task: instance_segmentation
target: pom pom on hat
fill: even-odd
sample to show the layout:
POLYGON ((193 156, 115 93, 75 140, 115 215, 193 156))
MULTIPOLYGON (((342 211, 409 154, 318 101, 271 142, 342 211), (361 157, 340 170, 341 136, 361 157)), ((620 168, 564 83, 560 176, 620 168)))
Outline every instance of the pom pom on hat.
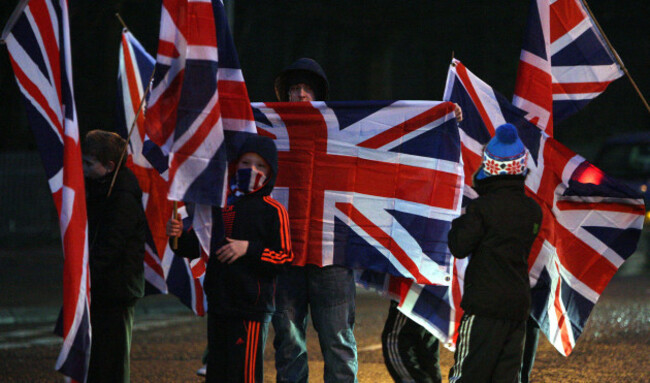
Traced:
POLYGON ((495 136, 489 141, 484 150, 482 167, 477 175, 477 180, 496 175, 522 175, 526 173, 527 151, 521 140, 519 139, 516 127, 512 124, 506 123, 497 128, 495 136))
POLYGON ((513 124, 503 124, 497 128, 496 135, 499 142, 506 144, 511 144, 515 142, 518 138, 517 131, 513 124))

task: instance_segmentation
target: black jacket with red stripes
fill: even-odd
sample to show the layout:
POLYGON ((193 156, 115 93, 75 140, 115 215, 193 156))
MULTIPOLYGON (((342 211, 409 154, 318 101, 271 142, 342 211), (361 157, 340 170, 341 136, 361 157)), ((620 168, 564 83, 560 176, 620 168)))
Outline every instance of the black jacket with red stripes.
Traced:
MULTIPOLYGON (((273 141, 265 137, 251 136, 244 144, 240 153, 254 152, 262 156, 270 166, 272 171, 268 180, 261 189, 240 197, 235 203, 224 208, 223 215, 230 238, 249 241, 249 245, 246 254, 230 264, 220 262, 213 255, 208 262, 203 286, 208 299, 208 312, 251 320, 269 322, 275 309, 275 300, 276 275, 293 260, 288 215, 284 207, 269 196, 273 188, 277 173, 277 154, 273 141)), ((180 235, 176 253, 187 258, 196 258, 200 256, 199 244, 194 231, 180 235)), ((215 250, 224 245, 224 240, 215 250)))

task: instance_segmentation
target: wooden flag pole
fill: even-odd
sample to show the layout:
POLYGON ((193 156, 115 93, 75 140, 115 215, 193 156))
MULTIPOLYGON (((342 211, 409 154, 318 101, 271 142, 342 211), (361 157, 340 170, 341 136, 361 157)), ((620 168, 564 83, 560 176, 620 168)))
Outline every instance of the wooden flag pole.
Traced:
POLYGON ((117 175, 121 167, 122 163, 127 151, 129 141, 132 134, 137 123, 138 118, 143 109, 147 97, 150 89, 150 84, 152 80, 155 73, 155 66, 147 83, 147 86, 144 93, 139 105, 137 112, 130 128, 126 139, 126 143, 121 154, 120 159, 112 179, 108 192, 107 197, 110 197, 117 175))
MULTIPOLYGON (((127 144, 129 140, 132 132, 143 107, 146 97, 150 89, 148 85, 140 104, 139 108, 129 132, 127 144)), ((177 201, 172 201, 172 218, 176 219, 177 215, 178 207, 177 201)), ((176 250, 178 246, 178 237, 171 237, 171 249, 176 250)), ((124 30, 129 31, 127 26, 119 14, 120 13, 116 13, 115 15, 123 26, 124 30)), ((150 84, 153 78, 155 71, 155 67, 148 82, 147 84, 150 84)), ((122 158, 120 160, 120 164, 126 151, 126 145, 125 149, 122 154, 122 158)), ((111 190, 115 181, 115 175, 111 184, 111 190)), ((109 196, 110 194, 110 188, 109 190, 109 196)))
MULTIPOLYGON (((177 201, 172 201, 172 209, 173 207, 172 218, 174 219, 178 218, 177 217, 178 204, 177 201)), ((179 237, 175 236, 171 238, 171 246, 172 250, 177 250, 178 244, 178 238, 179 237)))
POLYGON ((127 30, 125 31, 129 31, 129 30, 125 23, 119 14, 120 13, 115 13, 115 15, 118 19, 122 25, 123 27, 123 29, 127 30))
POLYGON ((585 7, 591 18, 600 32, 608 46, 613 53, 617 62, 624 72, 630 81, 633 87, 641 99, 647 110, 650 114, 650 106, 630 74, 616 51, 605 34, 603 30, 594 16, 587 3, 586 0, 582 0, 585 7))
MULTIPOLYGON (((121 165, 126 154, 131 135, 133 132, 139 116, 144 106, 146 98, 149 92, 150 87, 148 85, 140 102, 139 107, 131 126, 128 133, 126 140, 126 144, 123 149, 118 163, 111 182, 108 192, 107 197, 110 197, 118 173, 121 167, 121 165)), ((155 71, 155 67, 152 72, 151 76, 147 84, 149 84, 153 78, 155 71)))

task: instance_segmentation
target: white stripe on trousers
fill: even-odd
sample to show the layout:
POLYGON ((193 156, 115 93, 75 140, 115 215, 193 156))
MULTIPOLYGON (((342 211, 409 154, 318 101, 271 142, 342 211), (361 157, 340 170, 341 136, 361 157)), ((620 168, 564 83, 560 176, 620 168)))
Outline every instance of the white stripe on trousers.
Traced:
POLYGON ((402 380, 402 383, 415 383, 415 381, 408 371, 401 358, 399 351, 399 344, 398 337, 408 318, 398 310, 393 326, 393 328, 387 340, 387 346, 390 362, 402 380))
POLYGON ((458 381, 462 376, 462 366, 467 355, 469 353, 471 328, 475 317, 475 315, 470 315, 465 318, 461 325, 460 331, 460 338, 458 342, 458 351, 457 349, 458 358, 455 362, 454 366, 452 367, 453 375, 449 377, 449 382, 452 383, 458 381))

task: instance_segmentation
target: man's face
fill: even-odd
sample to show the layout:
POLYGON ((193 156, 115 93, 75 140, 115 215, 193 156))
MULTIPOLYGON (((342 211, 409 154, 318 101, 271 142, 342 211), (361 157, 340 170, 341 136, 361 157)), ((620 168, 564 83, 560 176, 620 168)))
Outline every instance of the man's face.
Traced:
POLYGON ((89 155, 82 155, 82 167, 83 169, 84 177, 91 179, 98 179, 104 176, 111 171, 109 168, 101 163, 95 156, 89 155))
POLYGON ((288 94, 289 92, 289 102, 315 101, 315 95, 314 91, 310 85, 303 83, 299 83, 289 87, 288 94))
POLYGON ((271 170, 269 166, 265 160, 261 156, 256 153, 251 152, 247 152, 241 156, 236 166, 237 170, 242 169, 247 169, 251 168, 261 173, 266 177, 268 177, 271 170))

